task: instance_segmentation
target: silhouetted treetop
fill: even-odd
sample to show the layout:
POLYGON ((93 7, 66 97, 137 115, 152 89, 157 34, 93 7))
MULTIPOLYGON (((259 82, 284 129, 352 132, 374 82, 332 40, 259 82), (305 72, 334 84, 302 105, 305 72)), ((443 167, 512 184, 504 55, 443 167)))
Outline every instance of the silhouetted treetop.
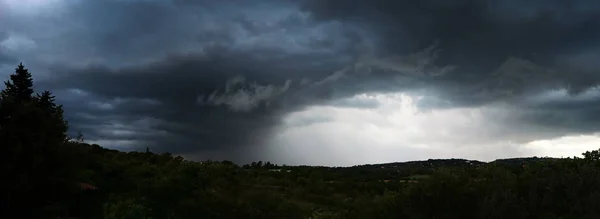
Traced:
POLYGON ((27 70, 21 62, 15 70, 15 73, 10 75, 10 80, 5 82, 6 89, 2 91, 3 98, 8 98, 6 97, 14 98, 15 101, 19 102, 29 100, 32 98, 32 94, 34 93, 33 88, 33 81, 31 73, 27 70))

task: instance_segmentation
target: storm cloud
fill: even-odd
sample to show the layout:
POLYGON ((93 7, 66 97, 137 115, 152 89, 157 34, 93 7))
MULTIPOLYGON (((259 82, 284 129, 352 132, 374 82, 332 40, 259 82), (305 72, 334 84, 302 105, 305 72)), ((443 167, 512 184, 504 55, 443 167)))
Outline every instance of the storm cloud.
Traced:
POLYGON ((598 133, 600 121, 599 59, 600 39, 600 6, 593 1, 497 1, 473 0, 447 1, 438 0, 410 1, 379 0, 369 1, 322 0, 278 1, 272 0, 232 1, 132 0, 76 1, 2 0, 0 11, 0 64, 5 76, 20 60, 34 72, 37 88, 53 90, 63 105, 73 133, 81 131, 89 142, 124 150, 140 150, 149 147, 154 151, 181 154, 190 159, 227 159, 242 163, 260 159, 288 163, 340 165, 448 156, 490 159, 494 156, 515 156, 536 153, 524 151, 523 145, 542 140, 598 133), (395 148, 391 149, 365 146, 371 144, 395 148), (367 132, 361 124, 374 125, 367 132), (423 128, 423 136, 413 130, 423 128))

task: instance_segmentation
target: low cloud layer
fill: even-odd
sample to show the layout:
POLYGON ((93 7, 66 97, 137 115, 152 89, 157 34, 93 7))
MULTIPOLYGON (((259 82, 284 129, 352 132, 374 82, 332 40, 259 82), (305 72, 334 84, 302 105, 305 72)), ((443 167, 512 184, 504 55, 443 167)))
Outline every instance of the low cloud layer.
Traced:
POLYGON ((551 152, 531 146, 545 140, 594 135, 600 126, 600 95, 596 87, 600 81, 598 58, 600 47, 600 7, 593 0, 532 2, 465 0, 449 2, 440 0, 410 1, 377 0, 371 1, 316 0, 286 1, 259 0, 226 2, 165 0, 49 1, 24 1, 0 0, 0 67, 5 77, 20 60, 34 72, 37 88, 53 90, 65 108, 73 132, 82 131, 88 141, 123 150, 137 150, 148 147, 157 152, 167 151, 194 159, 226 159, 243 162, 260 159, 275 160, 280 163, 343 164, 418 159, 429 157, 464 157, 484 159, 551 152), (403 111, 394 107, 408 97, 412 101, 411 110, 403 111), (406 111, 419 116, 397 117, 406 111), (356 124, 371 124, 368 129, 356 128, 356 124), (408 123, 422 130, 414 134, 408 123), (412 121, 394 121, 394 117, 412 121))
POLYGON ((285 81, 285 84, 279 87, 274 85, 262 85, 255 83, 247 82, 243 76, 237 76, 230 79, 226 82, 225 88, 223 93, 219 94, 215 91, 208 96, 200 95, 198 98, 198 103, 202 105, 206 105, 219 106, 223 105, 227 106, 230 110, 238 112, 247 112, 253 110, 261 105, 269 105, 270 101, 283 94, 290 88, 291 80, 285 81))

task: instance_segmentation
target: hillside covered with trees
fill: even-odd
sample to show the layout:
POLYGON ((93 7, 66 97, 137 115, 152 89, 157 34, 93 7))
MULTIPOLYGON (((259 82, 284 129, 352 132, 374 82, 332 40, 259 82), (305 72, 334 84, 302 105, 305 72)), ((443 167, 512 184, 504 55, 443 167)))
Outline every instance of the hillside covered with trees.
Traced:
POLYGON ((33 89, 33 78, 21 63, 10 77, 0 95, 0 218, 75 218, 138 219, 221 218, 383 218, 421 219, 430 218, 464 219, 469 218, 537 218, 543 219, 600 218, 600 154, 597 150, 583 153, 583 158, 523 158, 499 160, 491 163, 458 159, 432 160, 347 167, 283 166, 260 161, 240 166, 228 161, 213 161, 193 162, 167 153, 157 154, 150 152, 122 152, 84 143, 81 139, 71 139, 67 137, 68 126, 63 117, 63 110, 49 90, 36 94, 33 89))

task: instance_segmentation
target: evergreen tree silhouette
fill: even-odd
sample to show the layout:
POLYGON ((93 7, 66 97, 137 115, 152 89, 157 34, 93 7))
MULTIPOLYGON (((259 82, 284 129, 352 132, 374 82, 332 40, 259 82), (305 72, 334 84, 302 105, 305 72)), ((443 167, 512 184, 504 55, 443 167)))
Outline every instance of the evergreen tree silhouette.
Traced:
MULTIPOLYGON (((73 181, 73 173, 69 160, 63 151, 66 141, 67 124, 64 120, 62 106, 55 104, 55 98, 48 90, 33 97, 33 80, 30 72, 20 63, 15 71, 5 83, 5 89, 0 92, 0 188, 6 188, 7 192, 0 195, 0 212, 9 214, 18 213, 23 218, 48 218, 49 214, 43 209, 50 203, 57 203, 64 202, 61 197, 66 197, 69 189, 68 182, 73 181)), ((3 214, 0 218, 5 218, 3 214)))
POLYGON ((68 139, 66 134, 68 130, 68 123, 64 120, 63 116, 63 112, 62 105, 55 104, 55 98, 50 91, 45 91, 40 94, 38 94, 36 98, 40 109, 44 111, 45 116, 49 121, 51 127, 48 127, 48 130, 55 140, 59 141, 66 142, 68 139))
POLYGON ((11 98, 15 101, 20 102, 31 100, 33 92, 34 94, 33 87, 33 81, 31 73, 27 70, 21 62, 15 70, 14 74, 10 75, 10 80, 5 82, 6 87, 2 92, 2 98, 11 98))

